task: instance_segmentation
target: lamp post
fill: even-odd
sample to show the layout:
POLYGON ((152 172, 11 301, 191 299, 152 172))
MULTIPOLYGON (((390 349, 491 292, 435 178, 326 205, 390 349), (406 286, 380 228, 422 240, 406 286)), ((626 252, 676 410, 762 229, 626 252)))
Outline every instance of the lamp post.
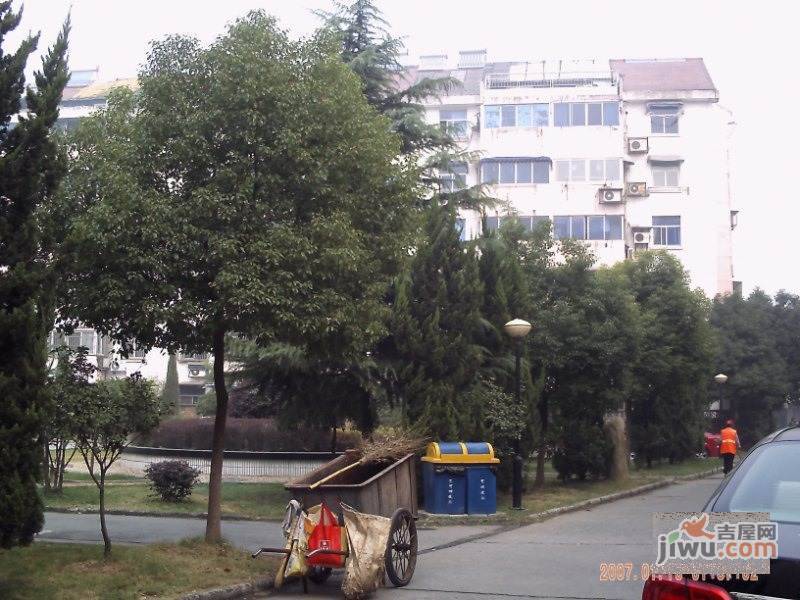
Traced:
MULTIPOLYGON (((515 348, 515 393, 517 405, 521 405, 521 355, 523 340, 528 334, 532 327, 530 323, 521 319, 513 319, 504 325, 504 331, 512 338, 515 348)), ((520 439, 518 435, 514 442, 513 472, 512 487, 512 509, 522 509, 522 486, 523 460, 520 454, 520 439)))
POLYGON ((729 408, 725 402, 724 385, 728 381, 728 377, 725 373, 720 373, 714 376, 714 380, 720 387, 720 413, 723 413, 723 411, 727 411, 731 417, 733 416, 730 407, 729 408))

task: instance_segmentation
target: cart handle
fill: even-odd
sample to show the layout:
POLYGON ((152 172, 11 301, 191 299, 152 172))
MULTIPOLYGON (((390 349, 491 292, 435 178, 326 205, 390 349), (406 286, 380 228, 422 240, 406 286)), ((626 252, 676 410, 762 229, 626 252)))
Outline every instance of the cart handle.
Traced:
POLYGON ((343 556, 347 557, 350 554, 346 551, 336 550, 329 550, 320 548, 312 551, 306 554, 306 558, 310 558, 320 554, 334 555, 343 556))
POLYGON ((263 547, 251 555, 252 558, 256 558, 258 556, 262 553, 278 553, 288 555, 290 554, 290 550, 283 548, 271 548, 263 547))

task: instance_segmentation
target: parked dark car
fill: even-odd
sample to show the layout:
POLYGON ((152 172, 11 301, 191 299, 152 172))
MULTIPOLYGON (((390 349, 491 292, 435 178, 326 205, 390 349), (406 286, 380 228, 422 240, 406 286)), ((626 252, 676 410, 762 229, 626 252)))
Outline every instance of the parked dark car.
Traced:
POLYGON ((758 443, 723 481, 703 508, 703 512, 767 512, 778 525, 778 558, 770 562, 770 575, 758 575, 758 581, 733 580, 725 582, 711 581, 695 582, 687 578, 680 581, 647 581, 642 596, 642 600, 669 600, 673 599, 694 600, 753 600, 800 599, 800 427, 794 426, 777 431, 758 443))

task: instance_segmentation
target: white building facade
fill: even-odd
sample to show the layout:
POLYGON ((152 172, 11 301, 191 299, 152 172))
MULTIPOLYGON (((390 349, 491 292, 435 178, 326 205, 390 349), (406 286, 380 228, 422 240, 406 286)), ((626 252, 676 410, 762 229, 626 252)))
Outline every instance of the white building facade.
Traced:
MULTIPOLYGON (((452 92, 426 106, 428 122, 445 124, 457 132, 463 149, 481 158, 451 166, 453 186, 488 184, 488 194, 505 202, 505 206, 489 211, 486 226, 494 229, 506 218, 517 218, 528 229, 545 219, 551 222, 555 238, 582 239, 591 247, 600 265, 609 265, 632 256, 639 249, 664 249, 678 256, 689 272, 693 286, 702 288, 709 297, 733 291, 732 231, 735 221, 730 188, 730 136, 734 124, 730 113, 718 104, 719 97, 702 59, 520 62, 487 63, 485 51, 460 52, 459 65, 448 69, 445 56, 421 57, 420 66, 408 68, 411 78, 450 76, 462 82, 452 92)), ((483 225, 480 213, 465 210, 461 215, 465 240, 479 236, 483 225)))

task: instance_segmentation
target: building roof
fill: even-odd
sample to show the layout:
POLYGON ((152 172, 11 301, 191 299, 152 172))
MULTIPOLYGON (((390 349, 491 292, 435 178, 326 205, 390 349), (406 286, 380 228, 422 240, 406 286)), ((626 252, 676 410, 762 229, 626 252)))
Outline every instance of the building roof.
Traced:
POLYGON ((702 58, 684 58, 682 59, 650 59, 646 60, 616 59, 610 61, 611 68, 622 80, 623 91, 689 91, 700 90, 717 91, 702 58))
MULTIPOLYGON (((610 70, 614 77, 622 80, 623 91, 671 92, 676 91, 717 91, 702 58, 679 58, 677 59, 614 59, 609 61, 610 70)), ((424 78, 453 77, 462 83, 451 90, 450 95, 479 95, 482 81, 489 78, 507 75, 514 66, 526 64, 522 62, 487 62, 484 66, 468 68, 441 68, 433 70, 420 69, 419 66, 408 66, 398 78, 398 84, 410 85, 424 78)), ((527 63, 536 68, 543 62, 527 63)), ((559 73, 556 77, 573 76, 567 73, 559 73)), ((576 61, 565 61, 570 65, 576 61)), ((550 61, 556 63, 561 61, 550 61)))
POLYGON ((110 90, 116 87, 127 87, 132 90, 136 90, 139 86, 137 78, 126 78, 100 82, 95 82, 88 85, 67 87, 64 91, 63 100, 83 100, 104 99, 108 97, 110 90))

